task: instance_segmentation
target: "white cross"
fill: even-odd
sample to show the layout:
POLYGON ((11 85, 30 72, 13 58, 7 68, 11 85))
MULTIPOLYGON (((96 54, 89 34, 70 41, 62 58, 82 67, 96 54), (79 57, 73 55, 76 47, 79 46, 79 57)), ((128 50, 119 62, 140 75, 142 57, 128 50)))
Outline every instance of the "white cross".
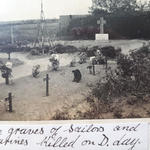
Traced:
POLYGON ((97 24, 100 24, 100 33, 103 34, 104 34, 104 24, 106 24, 106 19, 105 21, 103 17, 100 17, 100 20, 97 21, 97 24))

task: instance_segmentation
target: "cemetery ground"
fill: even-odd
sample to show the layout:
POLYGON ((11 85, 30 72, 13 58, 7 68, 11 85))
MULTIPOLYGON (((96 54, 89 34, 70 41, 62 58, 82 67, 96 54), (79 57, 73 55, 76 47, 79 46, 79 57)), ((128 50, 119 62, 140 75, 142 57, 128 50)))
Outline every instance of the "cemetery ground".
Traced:
MULTIPOLYGON (((111 105, 108 105, 99 101, 95 98, 91 99, 90 95, 91 89, 95 86, 97 82, 105 76, 105 70, 103 65, 96 65, 96 75, 91 75, 87 69, 89 62, 82 64, 76 64, 76 67, 69 67, 69 62, 60 67, 59 71, 50 71, 49 74, 50 79, 49 82, 49 95, 50 96, 46 97, 46 86, 43 80, 46 76, 47 72, 43 69, 38 78, 33 78, 31 74, 25 72, 32 72, 32 65, 27 65, 27 62, 33 60, 37 61, 41 58, 36 58, 35 57, 26 60, 24 59, 24 63, 14 68, 15 72, 14 74, 19 74, 21 75, 14 79, 14 84, 10 85, 5 85, 4 83, 0 83, 0 120, 15 120, 19 121, 36 120, 42 120, 65 119, 96 119, 100 118, 104 119, 115 118, 123 118, 150 117, 150 112, 149 110, 150 106, 150 102, 149 97, 145 96, 144 101, 136 101, 134 96, 129 96, 116 98, 111 105), (4 104, 2 100, 8 96, 8 92, 12 92, 13 98, 13 113, 6 112, 4 104), (82 79, 80 83, 72 82, 73 78, 72 70, 79 69, 82 75, 82 79), (132 104, 130 104, 130 100, 135 102, 132 104)), ((72 45, 78 48, 84 46, 82 47, 87 47, 99 45, 112 45, 117 47, 121 47, 123 52, 127 54, 130 49, 138 48, 142 46, 143 42, 142 40, 121 40, 117 41, 112 41, 109 43, 97 43, 97 41, 73 41, 75 42, 67 41, 61 43, 68 45, 72 45)), ((48 56, 42 56, 42 64, 47 67, 48 60, 48 56)), ((113 68, 117 67, 115 63, 110 61, 108 65, 113 68)), ((67 57, 73 58, 75 54, 68 54, 67 57)))

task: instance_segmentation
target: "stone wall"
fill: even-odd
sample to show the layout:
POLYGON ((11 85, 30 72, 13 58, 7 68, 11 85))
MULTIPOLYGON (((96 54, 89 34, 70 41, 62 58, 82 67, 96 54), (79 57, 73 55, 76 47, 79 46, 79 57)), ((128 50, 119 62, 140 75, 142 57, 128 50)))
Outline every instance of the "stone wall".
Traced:
POLYGON ((81 19, 86 17, 89 15, 62 15, 61 17, 60 15, 59 22, 59 29, 60 31, 67 28, 67 27, 71 21, 72 19, 81 18, 81 19))

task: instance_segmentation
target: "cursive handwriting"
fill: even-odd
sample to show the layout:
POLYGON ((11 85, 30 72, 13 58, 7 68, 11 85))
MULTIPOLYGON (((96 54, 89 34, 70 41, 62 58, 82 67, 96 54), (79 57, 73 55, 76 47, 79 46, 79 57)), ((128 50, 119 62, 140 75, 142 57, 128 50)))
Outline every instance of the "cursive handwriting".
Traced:
POLYGON ((76 126, 73 124, 71 124, 69 128, 69 129, 63 131, 65 132, 69 131, 67 132, 71 133, 75 132, 80 133, 88 133, 93 132, 91 133, 96 132, 104 132, 104 127, 100 126, 99 127, 92 125, 94 124, 82 126, 76 126))
POLYGON ((70 148, 68 147, 74 148, 75 143, 76 144, 80 137, 80 135, 76 137, 75 138, 75 139, 70 141, 69 139, 71 138, 67 137, 60 137, 62 136, 54 138, 54 136, 44 137, 44 141, 43 139, 42 142, 38 143, 37 144, 41 146, 49 147, 58 148, 70 148))
POLYGON ((140 139, 141 138, 138 138, 126 137, 126 134, 124 135, 118 140, 114 141, 113 146, 132 146, 127 150, 133 150, 133 147, 134 149, 137 144, 141 144, 140 139))
POLYGON ((58 150, 60 149, 64 150, 69 150, 73 149, 78 150, 82 149, 84 150, 88 149, 93 150, 100 150, 98 149, 104 150, 108 149, 123 150, 134 150, 138 149, 147 150, 148 146, 147 144, 148 138, 148 133, 147 135, 148 128, 148 124, 144 123, 135 123, 125 124, 121 123, 122 124, 67 124, 69 125, 58 124, 54 125, 54 124, 38 126, 21 126, 17 125, 5 127, 1 126, 0 131, 0 145, 1 149, 10 150, 15 149, 19 150, 26 149, 30 150, 35 149, 41 150, 43 149, 47 150, 50 149, 54 149, 58 150))
POLYGON ((82 142, 81 141, 81 146, 90 146, 88 145, 96 146, 97 145, 102 147, 103 146, 109 146, 108 141, 109 143, 109 138, 104 134, 102 134, 102 139, 98 142, 100 143, 96 143, 96 142, 91 140, 87 140, 87 139, 82 142))
POLYGON ((136 132, 138 128, 139 126, 140 128, 140 123, 134 126, 121 126, 119 125, 114 128, 113 131, 135 131, 136 132))

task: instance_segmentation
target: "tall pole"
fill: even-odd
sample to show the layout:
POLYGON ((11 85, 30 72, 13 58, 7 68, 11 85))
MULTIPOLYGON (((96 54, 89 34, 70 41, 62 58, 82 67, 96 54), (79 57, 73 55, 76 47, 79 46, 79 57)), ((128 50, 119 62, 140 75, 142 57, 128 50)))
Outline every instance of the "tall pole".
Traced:
POLYGON ((45 20, 43 6, 43 0, 41 0, 41 8, 40 21, 40 26, 41 34, 40 32, 41 36, 40 38, 41 40, 41 44, 42 52, 44 55, 44 49, 43 51, 44 43, 44 22, 45 20))
POLYGON ((11 44, 14 44, 14 36, 13 29, 13 25, 11 23, 11 44))

